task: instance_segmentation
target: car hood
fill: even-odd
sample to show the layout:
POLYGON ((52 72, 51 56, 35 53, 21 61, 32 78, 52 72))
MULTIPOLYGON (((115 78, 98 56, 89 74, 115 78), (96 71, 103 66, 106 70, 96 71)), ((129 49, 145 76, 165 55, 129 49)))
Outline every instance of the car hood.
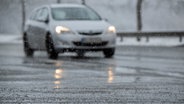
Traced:
POLYGON ((98 30, 103 31, 107 29, 110 25, 108 22, 104 21, 61 21, 61 22, 59 21, 58 23, 58 21, 54 23, 56 27, 57 26, 64 26, 72 30, 73 31, 91 31, 96 30, 94 31, 98 30))

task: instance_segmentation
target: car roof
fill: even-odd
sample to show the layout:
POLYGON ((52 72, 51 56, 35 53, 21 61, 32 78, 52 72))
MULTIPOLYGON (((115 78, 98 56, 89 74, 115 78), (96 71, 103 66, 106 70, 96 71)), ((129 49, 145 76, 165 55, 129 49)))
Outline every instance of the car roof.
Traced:
POLYGON ((50 6, 51 8, 64 7, 86 7, 84 5, 78 4, 51 4, 50 6))

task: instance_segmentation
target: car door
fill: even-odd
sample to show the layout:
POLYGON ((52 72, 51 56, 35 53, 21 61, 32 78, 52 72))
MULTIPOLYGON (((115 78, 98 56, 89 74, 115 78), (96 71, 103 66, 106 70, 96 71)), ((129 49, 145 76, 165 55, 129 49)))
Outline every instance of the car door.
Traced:
POLYGON ((40 14, 38 20, 39 18, 38 24, 37 31, 38 29, 37 33, 37 37, 39 46, 38 48, 42 50, 46 49, 45 44, 45 40, 48 29, 49 15, 48 8, 47 7, 43 7, 41 10, 40 14))
POLYGON ((41 29, 42 25, 41 27, 42 22, 41 18, 42 14, 42 8, 41 8, 37 10, 35 21, 33 23, 31 29, 32 27, 32 38, 34 41, 34 43, 33 44, 35 49, 40 50, 41 50, 41 45, 40 42, 41 44, 40 40, 41 42, 40 38, 41 36, 39 35, 43 32, 41 32, 42 30, 41 29))
POLYGON ((33 16, 31 16, 30 21, 29 19, 27 26, 28 24, 27 29, 28 27, 27 31, 27 35, 29 43, 31 47, 31 48, 36 49, 38 49, 38 36, 37 35, 38 31, 37 26, 38 28, 38 19, 41 12, 41 9, 37 9, 33 14, 33 16))
POLYGON ((47 31, 48 23, 47 25, 48 17, 48 10, 45 6, 44 8, 41 8, 37 10, 36 18, 34 22, 33 23, 31 29, 32 27, 32 40, 34 40, 34 43, 33 44, 35 49, 40 50, 46 49, 45 48, 45 39, 47 31))
POLYGON ((28 20, 26 24, 26 25, 25 29, 26 27, 26 32, 27 36, 30 46, 32 49, 36 49, 37 45, 36 40, 36 36, 35 38, 36 34, 35 36, 36 30, 36 28, 35 27, 37 23, 37 15, 39 14, 39 10, 35 10, 32 14, 28 20))

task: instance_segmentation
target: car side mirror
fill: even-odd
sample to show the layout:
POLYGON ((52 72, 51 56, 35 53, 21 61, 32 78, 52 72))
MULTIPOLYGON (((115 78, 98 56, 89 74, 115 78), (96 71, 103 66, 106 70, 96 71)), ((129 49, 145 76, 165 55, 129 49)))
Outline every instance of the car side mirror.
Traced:
POLYGON ((43 18, 42 22, 46 23, 46 25, 49 21, 49 19, 50 18, 47 17, 43 18))
POLYGON ((47 23, 46 24, 50 21, 49 20, 47 17, 46 20, 45 18, 43 22, 47 23))
POLYGON ((43 22, 47 24, 49 22, 49 18, 47 17, 43 18, 38 19, 38 21, 43 22))

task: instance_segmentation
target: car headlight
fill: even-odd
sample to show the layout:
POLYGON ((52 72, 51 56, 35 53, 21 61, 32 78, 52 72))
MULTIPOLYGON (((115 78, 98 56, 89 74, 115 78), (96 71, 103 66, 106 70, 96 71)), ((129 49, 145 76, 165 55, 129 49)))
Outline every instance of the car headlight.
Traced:
POLYGON ((112 34, 116 33, 116 28, 113 26, 109 26, 107 32, 110 33, 114 33, 112 34))
POLYGON ((56 26, 55 30, 57 34, 68 33, 73 33, 69 28, 62 26, 56 26))

